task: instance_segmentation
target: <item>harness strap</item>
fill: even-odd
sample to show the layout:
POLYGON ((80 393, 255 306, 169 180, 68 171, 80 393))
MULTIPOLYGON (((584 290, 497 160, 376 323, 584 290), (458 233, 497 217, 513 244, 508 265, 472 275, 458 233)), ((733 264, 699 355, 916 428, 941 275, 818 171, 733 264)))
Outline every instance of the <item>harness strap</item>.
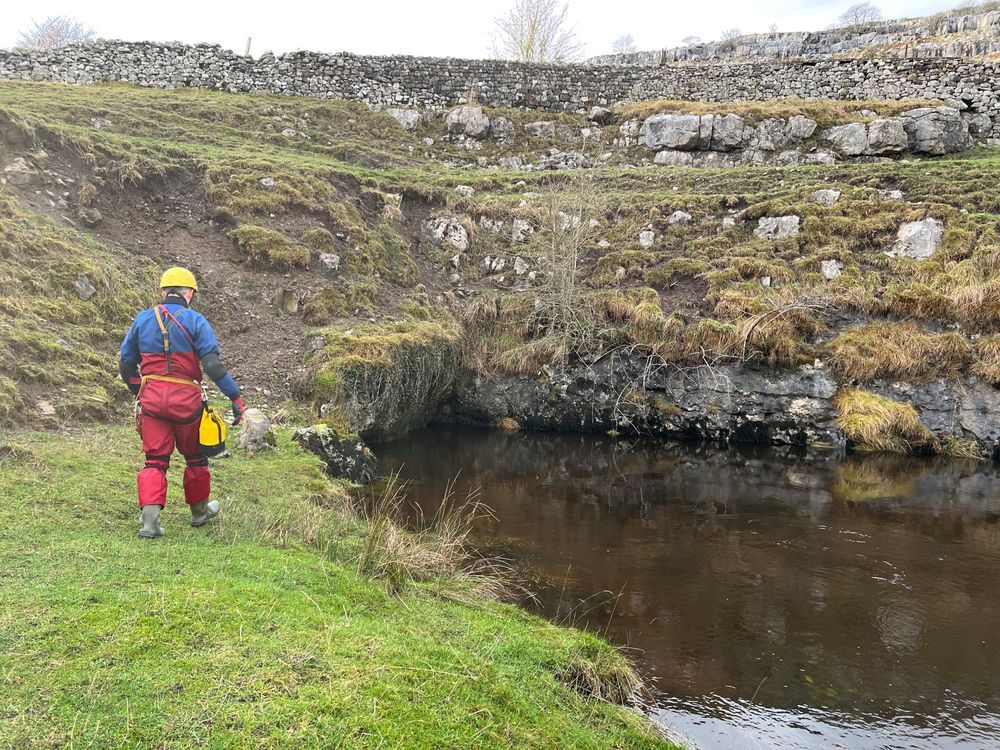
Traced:
POLYGON ((163 346, 166 359, 166 366, 168 375, 172 375, 172 367, 168 327, 164 323, 162 315, 166 315, 184 334, 188 339, 192 345, 193 350, 195 346, 194 339, 186 329, 166 307, 162 305, 157 305, 154 309, 155 317, 163 338, 163 346))
POLYGON ((202 389, 202 384, 196 381, 188 379, 167 376, 151 375, 145 375, 140 377, 143 384, 147 381, 151 380, 165 382, 188 385, 202 389))

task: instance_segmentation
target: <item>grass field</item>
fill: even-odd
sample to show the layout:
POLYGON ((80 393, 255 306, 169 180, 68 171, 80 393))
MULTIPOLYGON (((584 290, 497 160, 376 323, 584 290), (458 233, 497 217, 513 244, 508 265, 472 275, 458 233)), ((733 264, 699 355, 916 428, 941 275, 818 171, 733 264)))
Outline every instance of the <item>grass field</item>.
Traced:
POLYGON ((195 747, 312 748, 666 748, 639 714, 578 693, 559 680, 580 663, 624 666, 621 656, 595 636, 550 624, 510 606, 463 596, 454 581, 429 579, 413 583, 396 596, 357 570, 356 559, 367 526, 348 512, 345 490, 322 477, 316 460, 282 437, 278 451, 249 457, 244 454, 214 463, 215 495, 223 504, 222 522, 192 530, 179 491, 180 469, 172 468, 170 501, 163 514, 167 537, 154 543, 138 541, 133 475, 140 459, 134 435, 126 428, 105 426, 66 434, 18 433, 0 447, 0 747, 35 748, 195 747))

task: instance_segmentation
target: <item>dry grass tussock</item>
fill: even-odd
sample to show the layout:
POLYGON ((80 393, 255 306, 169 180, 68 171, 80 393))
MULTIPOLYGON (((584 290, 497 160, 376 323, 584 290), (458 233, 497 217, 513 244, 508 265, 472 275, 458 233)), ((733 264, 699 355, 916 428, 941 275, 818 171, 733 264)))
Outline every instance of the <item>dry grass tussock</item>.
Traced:
POLYGON ((582 695, 615 704, 624 704, 640 688, 640 681, 634 670, 619 652, 602 650, 591 653, 576 652, 566 668, 558 675, 559 679, 582 695))
POLYGON ((875 323, 846 330, 826 346, 833 369, 843 377, 862 382, 882 378, 889 378, 916 381, 937 377, 954 376, 970 365, 975 357, 973 347, 967 339, 956 333, 932 333, 913 323, 875 323))
POLYGON ((928 428, 921 423, 917 411, 912 405, 895 401, 876 394, 858 389, 847 388, 839 391, 835 398, 834 403, 839 413, 837 423, 849 441, 859 448, 866 450, 901 453, 937 453, 942 451, 941 444, 928 428))
POLYGON ((471 601, 496 600, 507 597, 510 592, 512 577, 510 566, 500 560, 487 558, 476 552, 470 542, 470 535, 476 523, 493 515, 490 509, 480 502, 475 492, 459 501, 452 485, 448 486, 440 504, 432 516, 426 518, 408 501, 405 484, 395 474, 385 482, 380 491, 374 492, 356 509, 366 526, 363 541, 355 559, 360 572, 384 583, 391 592, 398 593, 413 584, 431 582, 437 592, 454 599, 471 601))

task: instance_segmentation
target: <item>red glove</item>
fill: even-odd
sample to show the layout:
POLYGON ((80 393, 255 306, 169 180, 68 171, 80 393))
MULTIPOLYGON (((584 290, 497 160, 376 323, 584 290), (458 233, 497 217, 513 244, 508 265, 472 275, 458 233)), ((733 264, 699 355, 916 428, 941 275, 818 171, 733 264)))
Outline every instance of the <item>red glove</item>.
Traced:
POLYGON ((233 420, 232 425, 239 425, 243 418, 245 410, 242 397, 238 396, 232 400, 233 420))

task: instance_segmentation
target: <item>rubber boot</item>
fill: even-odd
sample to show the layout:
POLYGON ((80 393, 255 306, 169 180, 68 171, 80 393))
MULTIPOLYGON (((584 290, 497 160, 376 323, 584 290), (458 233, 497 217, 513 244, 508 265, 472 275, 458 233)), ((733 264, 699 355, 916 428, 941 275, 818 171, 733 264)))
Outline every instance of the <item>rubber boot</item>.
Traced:
POLYGON ((163 507, 159 505, 145 505, 140 512, 140 518, 141 526, 138 532, 139 538, 148 539, 153 539, 163 536, 165 532, 160 523, 160 513, 163 507))
POLYGON ((191 516, 191 525, 195 527, 199 527, 218 515, 220 511, 220 505, 218 501, 212 500, 206 500, 199 503, 190 504, 191 516))

